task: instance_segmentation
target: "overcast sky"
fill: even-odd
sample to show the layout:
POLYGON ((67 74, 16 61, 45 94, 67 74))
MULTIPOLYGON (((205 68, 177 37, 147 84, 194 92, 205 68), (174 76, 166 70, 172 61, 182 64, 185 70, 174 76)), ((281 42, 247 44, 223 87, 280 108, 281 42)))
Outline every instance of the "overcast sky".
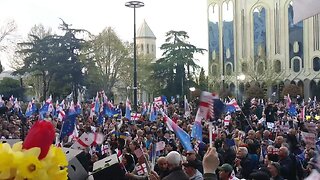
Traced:
MULTIPOLYGON (((26 37, 32 26, 42 23, 46 27, 51 27, 54 32, 59 32, 57 28, 60 22, 59 18, 64 19, 67 23, 72 24, 74 28, 81 28, 89 30, 92 34, 97 34, 102 31, 105 27, 113 27, 121 39, 125 41, 133 41, 133 9, 123 6, 129 0, 37 0, 0 0, 0 23, 11 19, 15 20, 18 26, 18 31, 15 33, 22 38, 26 37)), ((158 53, 156 57, 161 57, 161 53, 158 48, 164 43, 165 33, 171 30, 183 30, 187 32, 190 37, 189 41, 198 47, 207 49, 208 44, 207 37, 207 17, 206 6, 207 0, 143 0, 145 6, 136 10, 137 29, 143 21, 145 19, 157 38, 158 53)), ((199 55, 196 57, 200 60, 199 64, 207 70, 207 53, 204 55, 199 55)), ((4 62, 5 58, 0 59, 5 66, 8 67, 8 62, 4 62)))

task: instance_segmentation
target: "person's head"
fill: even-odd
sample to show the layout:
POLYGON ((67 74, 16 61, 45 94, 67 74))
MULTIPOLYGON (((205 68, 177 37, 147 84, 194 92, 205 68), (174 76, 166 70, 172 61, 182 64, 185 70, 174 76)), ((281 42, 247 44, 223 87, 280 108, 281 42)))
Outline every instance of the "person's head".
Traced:
POLYGON ((196 167, 197 167, 194 161, 188 161, 185 163, 183 163, 184 170, 186 174, 190 177, 194 176, 195 175, 197 171, 196 167))
POLYGON ((284 142, 284 140, 283 136, 277 136, 275 139, 275 144, 280 145, 284 142))
POLYGON ((274 154, 275 150, 274 152, 275 148, 275 147, 271 145, 268 145, 267 148, 267 154, 274 154))
POLYGON ((151 128, 151 132, 154 133, 159 129, 155 126, 152 126, 151 128))
POLYGON ((305 158, 306 160, 310 160, 311 158, 315 156, 315 154, 314 150, 310 149, 311 150, 306 150, 305 153, 305 158))
POLYGON ((239 147, 236 155, 238 159, 239 157, 240 159, 246 157, 248 153, 248 149, 245 147, 239 147))
POLYGON ((294 129, 289 129, 288 135, 295 136, 296 134, 296 130, 294 129))
POLYGON ((195 161, 196 159, 196 155, 195 151, 187 151, 186 154, 187 161, 195 161))
POLYGON ((160 170, 164 171, 168 169, 168 165, 167 161, 165 157, 160 157, 157 161, 158 166, 160 170))
POLYGON ((275 177, 279 175, 280 173, 280 167, 281 167, 279 163, 277 162, 273 162, 268 165, 268 169, 272 177, 275 177))
POLYGON ((134 159, 134 158, 131 154, 127 153, 125 153, 122 159, 122 164, 126 166, 129 165, 135 164, 134 159))
POLYGON ((176 151, 172 151, 168 153, 166 157, 166 158, 168 165, 168 169, 171 170, 174 168, 181 166, 181 162, 182 160, 180 154, 176 151))
POLYGON ((137 131, 137 136, 139 137, 143 137, 144 133, 144 131, 140 129, 138 130, 137 131))
POLYGON ((224 130, 222 133, 221 131, 220 138, 220 139, 225 140, 227 136, 227 134, 224 130))
POLYGON ((139 147, 139 143, 136 141, 131 141, 129 145, 129 147, 132 152, 138 148, 139 147))
POLYGON ((152 137, 153 133, 150 131, 149 131, 146 133, 147 135, 146 137, 149 141, 152 137))
POLYGON ((248 138, 251 139, 255 139, 255 131, 253 130, 249 130, 248 134, 248 138))
POLYGON ((223 166, 218 167, 219 171, 219 176, 220 180, 228 180, 230 177, 233 170, 232 166, 229 164, 226 163, 222 165, 223 166))
POLYGON ((289 151, 287 147, 282 146, 282 147, 279 148, 278 155, 280 159, 283 159, 289 156, 289 151))
POLYGON ((265 130, 263 133, 263 138, 265 139, 269 139, 270 135, 270 131, 269 130, 265 130))
POLYGON ((255 138, 257 139, 261 139, 262 138, 261 135, 260 131, 256 131, 255 134, 255 138))

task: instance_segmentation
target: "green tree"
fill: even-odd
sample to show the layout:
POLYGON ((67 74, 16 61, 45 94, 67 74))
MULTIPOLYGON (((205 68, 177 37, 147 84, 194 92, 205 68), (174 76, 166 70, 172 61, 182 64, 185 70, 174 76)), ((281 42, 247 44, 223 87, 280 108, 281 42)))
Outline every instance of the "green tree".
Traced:
POLYGON ((154 74, 154 78, 158 79, 160 83, 160 87, 164 87, 163 94, 169 95, 175 95, 180 94, 181 97, 186 94, 188 86, 187 82, 191 83, 186 79, 191 79, 195 75, 195 71, 200 67, 195 63, 194 53, 203 53, 205 50, 197 47, 191 44, 187 41, 189 37, 185 31, 172 31, 167 32, 166 37, 165 43, 159 48, 164 51, 161 58, 154 64, 153 68, 154 74))
POLYGON ((1 63, 1 60, 0 63, 0 73, 4 72, 3 71, 3 67, 1 63))
POLYGON ((25 97, 23 96, 24 92, 24 88, 22 87, 21 86, 20 81, 12 78, 10 78, 4 77, 0 82, 0 94, 5 95, 3 96, 10 97, 12 94, 15 97, 21 98, 25 97))
POLYGON ((62 62, 63 63, 59 65, 64 67, 58 70, 56 74, 56 79, 62 79, 65 86, 67 86, 66 89, 70 88, 73 95, 73 100, 77 103, 78 94, 78 90, 83 88, 84 82, 84 71, 83 71, 85 67, 84 58, 82 58, 83 50, 87 42, 82 38, 78 38, 81 36, 82 37, 90 36, 90 34, 87 30, 71 28, 71 25, 66 23, 61 18, 62 22, 59 27, 65 34, 62 36, 57 36, 57 42, 59 43, 57 49, 56 48, 57 57, 61 56, 62 62))
POLYGON ((125 45, 111 27, 107 27, 109 28, 104 29, 100 34, 93 39, 88 47, 89 54, 91 58, 87 62, 87 77, 86 82, 89 89, 89 94, 94 96, 97 91, 104 90, 108 95, 112 95, 112 89, 119 80, 120 78, 120 73, 124 72, 125 66, 127 61, 129 61, 128 56, 128 50, 125 45))
POLYGON ((201 69, 199 77, 198 83, 200 90, 205 91, 209 90, 208 89, 208 77, 205 76, 205 73, 204 68, 201 68, 201 69))
MULTIPOLYGON (((37 98, 41 97, 43 93, 43 83, 42 76, 37 72, 29 72, 27 77, 26 75, 24 79, 24 84, 33 88, 28 89, 28 92, 33 96, 37 98)), ((45 38, 46 36, 50 36, 52 35, 51 28, 46 28, 41 24, 37 24, 39 25, 34 25, 31 29, 28 35, 28 41, 31 42, 33 41, 34 37, 35 36, 41 39, 45 38)), ((11 61, 11 68, 17 70, 23 67, 23 58, 24 60, 23 54, 19 53, 21 54, 16 54, 14 58, 11 61)), ((22 49, 17 49, 18 53, 22 49)), ((24 46, 21 46, 17 48, 20 48, 24 46)))
POLYGON ((294 84, 287 84, 289 85, 285 85, 282 91, 282 97, 285 96, 287 96, 289 93, 290 97, 297 97, 297 95, 300 95, 301 97, 302 93, 302 89, 298 86, 294 84))
POLYGON ((47 36, 43 38, 34 35, 30 35, 31 41, 27 42, 19 43, 21 49, 17 52, 20 53, 24 56, 23 62, 23 66, 14 73, 21 74, 30 74, 36 76, 40 76, 42 81, 42 92, 41 96, 43 101, 47 97, 47 93, 49 90, 50 84, 56 72, 59 68, 58 64, 59 64, 60 59, 56 57, 57 54, 50 49, 55 45, 53 36, 47 36))
POLYGON ((253 85, 249 87, 246 92, 247 96, 247 98, 251 99, 254 98, 263 99, 264 97, 264 93, 263 89, 258 86, 254 85, 253 85))
POLYGON ((75 35, 86 30, 73 29, 69 27, 70 26, 63 21, 59 28, 65 32, 64 36, 54 35, 46 35, 42 36, 41 34, 35 35, 29 34, 30 40, 19 44, 19 48, 18 53, 22 56, 23 60, 22 66, 15 71, 16 74, 26 74, 31 76, 40 77, 42 84, 42 90, 41 99, 43 100, 47 98, 49 92, 53 93, 58 91, 56 89, 68 89, 72 91, 74 95, 74 100, 76 100, 78 90, 81 86, 83 82, 83 75, 82 70, 84 66, 79 57, 81 53, 81 48, 84 43, 84 39, 78 39, 75 35), (56 82, 56 86, 51 89, 52 82, 56 82))

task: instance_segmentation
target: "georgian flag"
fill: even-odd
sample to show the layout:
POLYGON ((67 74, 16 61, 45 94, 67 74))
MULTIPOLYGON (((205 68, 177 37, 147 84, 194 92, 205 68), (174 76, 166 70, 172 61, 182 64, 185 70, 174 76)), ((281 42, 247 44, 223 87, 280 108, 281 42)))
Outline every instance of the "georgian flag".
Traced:
POLYGON ((50 95, 48 99, 47 98, 46 102, 48 105, 48 111, 46 111, 50 113, 53 112, 54 108, 52 101, 52 95, 50 95))
POLYGON ((141 116, 141 114, 139 113, 131 113, 131 120, 139 120, 141 116))
POLYGON ((103 134, 97 133, 83 133, 71 147, 73 149, 84 149, 91 146, 95 146, 96 144, 100 144, 102 143, 104 138, 103 134))
POLYGON ((227 115, 226 117, 225 115, 224 122, 224 126, 228 126, 230 123, 231 119, 231 115, 227 115))

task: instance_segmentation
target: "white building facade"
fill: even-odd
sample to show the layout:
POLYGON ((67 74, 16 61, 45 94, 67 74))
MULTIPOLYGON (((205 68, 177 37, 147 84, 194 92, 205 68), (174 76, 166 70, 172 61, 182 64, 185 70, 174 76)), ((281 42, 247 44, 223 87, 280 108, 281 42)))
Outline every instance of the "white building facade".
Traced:
MULTIPOLYGON (((144 21, 140 26, 137 31, 136 40, 137 51, 138 57, 137 61, 142 60, 138 58, 145 58, 150 59, 150 63, 152 63, 156 61, 156 37, 151 29, 145 20, 144 21)), ((147 102, 151 102, 153 99, 153 94, 142 88, 143 87, 142 85, 138 85, 138 99, 140 103, 147 102)))
POLYGON ((239 90, 242 94, 251 81, 255 81, 261 87, 268 89, 269 97, 273 92, 280 96, 282 89, 285 84, 295 84, 299 86, 305 99, 314 96, 320 97, 320 88, 319 84, 320 76, 320 14, 293 25, 293 15, 292 0, 208 0, 208 6, 209 58, 209 79, 214 83, 218 84, 224 81, 224 86, 232 91, 239 90), (240 82, 237 77, 242 74, 246 75, 246 79, 240 82), (266 82, 271 80, 273 83, 269 84, 266 82))

